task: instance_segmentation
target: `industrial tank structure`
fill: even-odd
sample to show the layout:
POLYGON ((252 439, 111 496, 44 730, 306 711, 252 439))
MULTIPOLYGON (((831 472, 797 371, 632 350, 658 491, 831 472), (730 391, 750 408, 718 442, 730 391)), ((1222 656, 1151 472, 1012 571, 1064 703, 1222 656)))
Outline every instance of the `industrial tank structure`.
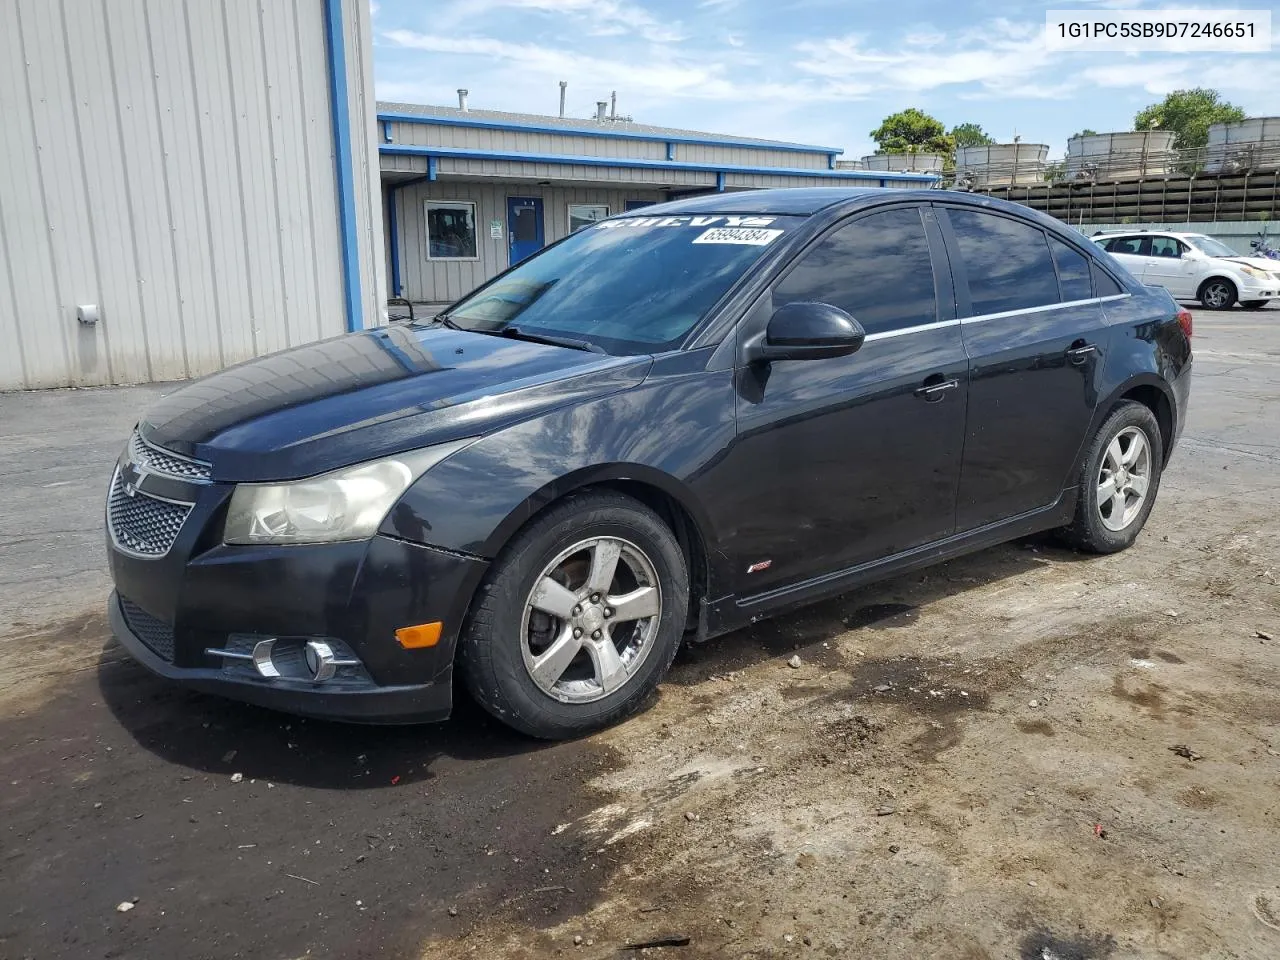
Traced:
POLYGON ((944 164, 944 159, 941 155, 929 153, 883 153, 864 156, 859 162, 862 169, 880 171, 903 172, 916 172, 941 174, 944 164))
POLYGON ((1036 184, 1043 181, 1049 147, 1044 144, 1015 142, 1009 144, 963 147, 956 150, 956 186, 972 189, 979 189, 987 187, 1036 184))
POLYGON ((1205 168, 1207 172, 1217 173, 1259 172, 1280 169, 1280 117, 1264 117, 1229 123, 1216 123, 1209 127, 1208 142, 1205 152, 1205 168))
POLYGON ((1176 132, 1160 130, 1106 133, 1072 137, 1068 140, 1065 174, 1067 180, 1091 180, 1100 181, 1138 179, 1149 176, 1164 176, 1176 171, 1177 154, 1173 147, 1176 132))

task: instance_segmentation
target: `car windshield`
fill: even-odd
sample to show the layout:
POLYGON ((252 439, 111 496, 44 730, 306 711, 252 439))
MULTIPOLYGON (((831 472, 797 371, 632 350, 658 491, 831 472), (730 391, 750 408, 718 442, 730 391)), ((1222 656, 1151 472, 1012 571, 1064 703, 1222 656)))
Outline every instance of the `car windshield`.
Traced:
POLYGON ((1237 257, 1241 255, 1225 244, 1208 236, 1197 235, 1184 237, 1185 241, 1208 256, 1217 257, 1237 257))
POLYGON ((441 318, 459 328, 478 332, 563 340, 592 345, 614 354, 654 353, 675 347, 742 275, 787 231, 802 221, 794 217, 702 215, 629 217, 602 221, 541 252, 460 301, 441 318))

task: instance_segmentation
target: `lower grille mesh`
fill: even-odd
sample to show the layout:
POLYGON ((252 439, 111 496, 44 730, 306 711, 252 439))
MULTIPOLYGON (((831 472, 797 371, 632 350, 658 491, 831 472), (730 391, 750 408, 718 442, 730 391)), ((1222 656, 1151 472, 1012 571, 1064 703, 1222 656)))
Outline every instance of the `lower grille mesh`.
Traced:
POLYGON ((136 604, 121 596, 120 601, 122 611, 127 624, 132 631, 149 649, 168 662, 172 662, 174 657, 174 633, 170 625, 148 613, 136 604))

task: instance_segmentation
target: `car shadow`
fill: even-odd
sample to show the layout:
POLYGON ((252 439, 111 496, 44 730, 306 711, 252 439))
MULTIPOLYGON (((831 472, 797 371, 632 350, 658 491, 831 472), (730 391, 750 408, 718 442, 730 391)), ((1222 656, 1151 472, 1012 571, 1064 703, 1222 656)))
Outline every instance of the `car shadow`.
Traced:
POLYGON ((154 675, 132 661, 114 643, 105 648, 99 662, 98 679, 103 701, 121 727, 141 746, 169 762, 196 771, 226 775, 239 772, 245 780, 261 780, 323 789, 370 790, 408 785, 436 777, 435 768, 440 761, 490 761, 552 749, 551 744, 524 736, 500 724, 457 690, 453 717, 442 723, 398 726, 357 724, 300 717, 196 692, 154 675))
POLYGON ((838 649, 823 644, 852 630, 877 631, 911 627, 922 610, 936 601, 978 586, 1016 577, 1047 564, 1087 561, 1089 556, 1060 546, 1049 533, 1017 540, 864 587, 777 617, 772 617, 704 643, 683 645, 665 682, 688 687, 775 657, 799 654, 808 663, 835 668, 844 664, 838 649))

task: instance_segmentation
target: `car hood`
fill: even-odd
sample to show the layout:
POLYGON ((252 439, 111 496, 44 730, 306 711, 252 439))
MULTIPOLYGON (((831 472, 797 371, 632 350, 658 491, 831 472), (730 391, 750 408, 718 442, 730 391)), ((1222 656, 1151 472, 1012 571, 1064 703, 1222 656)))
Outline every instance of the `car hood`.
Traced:
POLYGON ((1280 260, 1273 260, 1265 258, 1239 256, 1241 257, 1220 257, 1216 259, 1230 263, 1246 265, 1275 274, 1280 274, 1280 260))
POLYGON ((652 357, 613 357, 567 348, 431 326, 395 325, 322 341, 239 364, 185 387, 155 404, 138 424, 144 438, 156 446, 211 463, 214 481, 254 481, 294 479, 444 441, 480 435, 562 404, 627 389, 643 381, 652 357))

